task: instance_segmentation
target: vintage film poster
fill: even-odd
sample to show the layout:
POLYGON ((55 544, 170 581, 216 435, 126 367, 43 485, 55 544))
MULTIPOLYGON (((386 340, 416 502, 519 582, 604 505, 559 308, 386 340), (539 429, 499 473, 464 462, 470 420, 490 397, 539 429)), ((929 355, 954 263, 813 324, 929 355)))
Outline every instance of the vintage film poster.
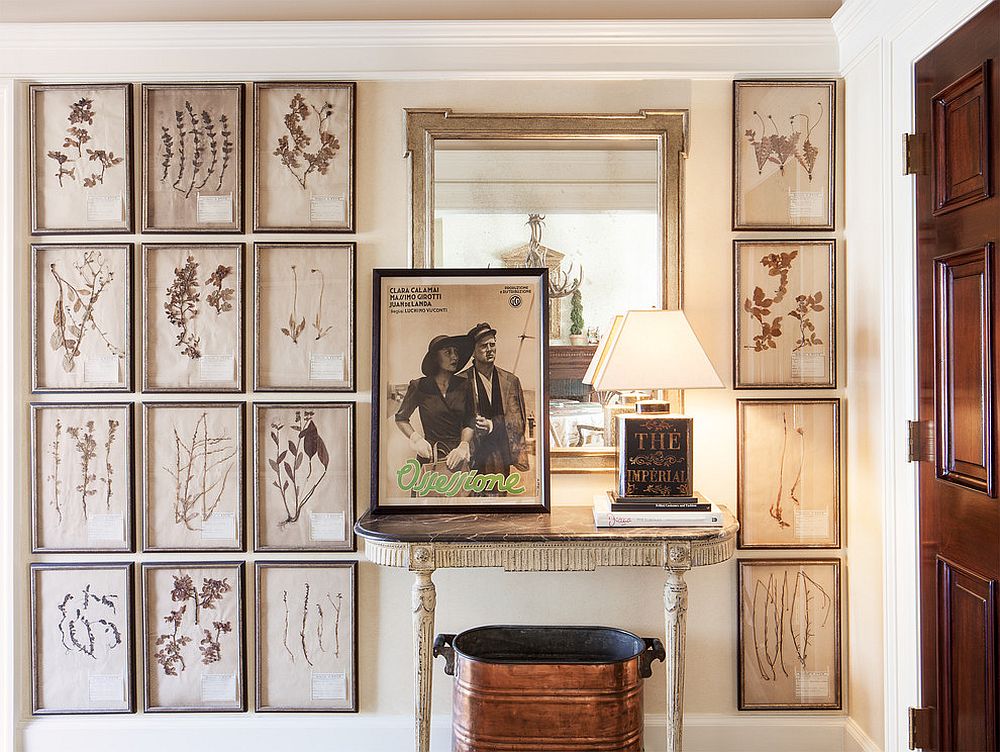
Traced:
POLYGON ((542 511, 548 508, 547 353, 547 269, 503 270, 376 270, 374 274, 373 415, 373 511, 542 511))
POLYGON ((47 234, 127 233, 132 231, 132 170, 131 125, 132 101, 130 84, 54 84, 29 86, 32 235, 47 234))
POLYGON ((256 712, 356 712, 358 707, 357 695, 357 620, 356 597, 357 562, 256 562, 256 712))
POLYGON ((31 564, 31 625, 32 711, 33 715, 58 714, 130 713, 135 711, 134 677, 133 672, 132 565, 127 563, 103 564, 47 564, 31 564))

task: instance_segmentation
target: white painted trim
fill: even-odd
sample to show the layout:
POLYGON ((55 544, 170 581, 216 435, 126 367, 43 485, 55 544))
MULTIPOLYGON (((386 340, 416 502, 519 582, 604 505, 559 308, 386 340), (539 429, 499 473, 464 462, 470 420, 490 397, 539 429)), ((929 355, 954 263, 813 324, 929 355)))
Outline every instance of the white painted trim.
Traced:
POLYGON ((870 738, 852 718, 847 718, 844 728, 845 733, 844 748, 845 752, 883 752, 877 743, 870 738))
POLYGON ((737 21, 573 21, 491 22, 473 21, 125 23, 79 24, 0 24, 0 74, 21 77, 59 78, 66 81, 121 75, 122 54, 129 56, 130 79, 161 80, 166 77, 182 80, 204 76, 204 53, 226 52, 213 58, 213 78, 315 78, 320 75, 365 80, 418 79, 434 80, 535 78, 558 79, 694 78, 742 75, 832 76, 838 69, 836 40, 829 20, 753 20, 737 21), (169 77, 163 74, 165 57, 171 60, 169 77))

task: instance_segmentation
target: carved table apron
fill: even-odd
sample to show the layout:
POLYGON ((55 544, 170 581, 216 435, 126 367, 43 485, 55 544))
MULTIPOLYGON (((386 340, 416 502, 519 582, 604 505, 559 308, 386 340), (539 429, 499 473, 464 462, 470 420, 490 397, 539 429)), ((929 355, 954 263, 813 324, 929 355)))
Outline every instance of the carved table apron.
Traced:
POLYGON ((722 528, 595 528, 591 507, 555 507, 550 514, 418 514, 364 515, 356 525, 356 533, 366 540, 365 553, 370 562, 385 566, 410 569, 415 575, 412 596, 414 652, 415 752, 429 752, 434 628, 436 593, 431 574, 438 568, 498 567, 508 571, 592 571, 598 566, 629 567, 660 567, 665 569, 664 604, 668 717, 667 752, 681 752, 687 588, 683 572, 693 567, 722 563, 733 555, 738 524, 729 510, 721 506, 726 519, 722 528))

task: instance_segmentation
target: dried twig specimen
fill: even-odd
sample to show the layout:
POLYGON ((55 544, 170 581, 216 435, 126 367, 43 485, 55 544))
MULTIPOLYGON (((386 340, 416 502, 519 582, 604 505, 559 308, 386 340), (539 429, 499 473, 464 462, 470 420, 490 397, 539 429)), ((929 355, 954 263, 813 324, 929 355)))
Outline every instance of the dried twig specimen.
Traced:
POLYGON ((283 645, 291 660, 294 664, 295 657, 288 645, 289 608, 288 605, 288 593, 286 589, 283 593, 284 614, 283 645))
POLYGON ((92 585, 87 584, 79 596, 67 592, 56 609, 62 614, 58 626, 62 645, 69 652, 77 651, 97 661, 98 638, 98 629, 106 636, 106 649, 111 651, 123 643, 121 629, 111 620, 111 616, 117 616, 117 603, 118 595, 110 594, 104 595, 91 592, 92 585), (97 609, 100 614, 92 614, 97 609))
POLYGON ((296 311, 297 307, 297 295, 298 291, 297 270, 295 265, 291 265, 291 269, 293 277, 293 298, 291 311, 287 328, 282 326, 280 331, 291 339, 294 344, 298 344, 298 339, 306 325, 305 318, 298 319, 296 311))
POLYGON ((796 576, 791 599, 789 627, 796 656, 802 668, 805 669, 809 649, 815 638, 816 607, 820 609, 822 616, 821 627, 826 625, 832 605, 832 599, 822 586, 800 569, 796 576), (821 598, 818 606, 814 603, 817 592, 821 598))
POLYGON ((179 329, 176 346, 180 348, 182 353, 192 359, 201 358, 200 338, 193 330, 193 321, 198 315, 200 298, 198 274, 198 265, 193 256, 188 256, 183 267, 174 267, 174 282, 166 289, 165 313, 168 321, 179 329))
POLYGON ((183 615, 186 611, 186 605, 181 605, 179 609, 172 611, 162 619, 167 623, 172 625, 172 632, 158 635, 155 644, 161 648, 154 654, 155 661, 162 666, 165 675, 177 676, 187 668, 183 656, 183 648, 193 641, 191 637, 177 634, 183 619, 183 615))
POLYGON ((796 295, 796 307, 788 312, 788 315, 799 321, 799 337, 793 351, 801 350, 807 346, 820 345, 824 342, 815 334, 816 328, 810 317, 809 313, 822 311, 826 308, 822 303, 822 291, 818 291, 811 295, 796 295))
POLYGON ((224 113, 216 117, 207 110, 197 111, 190 101, 186 99, 183 110, 175 110, 173 127, 161 126, 160 138, 162 151, 160 182, 169 185, 188 199, 194 191, 200 191, 212 182, 216 191, 221 190, 225 174, 234 150, 228 116, 224 113), (175 180, 170 181, 171 174, 175 180))
POLYGON ((800 426, 795 429, 796 433, 799 438, 799 449, 798 466, 795 478, 789 492, 789 496, 798 507, 802 504, 798 496, 800 489, 804 466, 805 446, 805 428, 800 426))
POLYGON ((298 522, 302 510, 311 499, 326 475, 329 467, 329 456, 327 448, 315 424, 313 410, 295 410, 293 422, 288 426, 295 440, 283 436, 285 425, 276 421, 271 423, 270 437, 274 447, 274 458, 268 458, 268 462, 275 475, 272 485, 279 490, 287 517, 279 523, 279 527, 298 522), (321 468, 314 479, 315 461, 321 468), (288 444, 282 444, 283 437, 288 444))
POLYGON ((96 494, 98 490, 91 485, 97 481, 96 473, 91 472, 91 462, 96 459, 97 445, 94 435, 94 420, 88 420, 83 427, 67 426, 67 433, 74 441, 75 448, 80 455, 81 473, 81 479, 75 490, 80 492, 83 516, 85 520, 88 519, 88 498, 96 494))
POLYGON ((331 331, 332 325, 324 327, 322 324, 321 313, 323 306, 323 300, 325 292, 325 278, 322 271, 317 269, 310 269, 311 273, 318 274, 320 278, 320 294, 313 324, 313 327, 316 333, 314 339, 318 341, 331 331))
POLYGON ((176 427, 174 428, 175 460, 174 467, 163 466, 164 470, 174 478, 175 486, 174 507, 175 523, 195 531, 192 523, 200 517, 203 522, 210 519, 222 498, 231 473, 236 464, 237 449, 231 436, 209 436, 207 412, 201 412, 189 440, 182 439, 176 427))
MULTIPOLYGON (((56 174, 60 187, 64 187, 64 177, 75 181, 78 175, 83 176, 82 164, 84 160, 84 145, 92 141, 91 133, 82 125, 94 125, 93 99, 82 98, 70 105, 70 113, 67 119, 70 125, 67 129, 62 146, 63 149, 76 149, 76 157, 59 150, 48 150, 47 156, 57 162, 58 170, 56 174)), ((87 161, 97 163, 101 172, 93 172, 82 179, 82 185, 86 188, 94 188, 103 182, 107 170, 122 163, 124 159, 108 150, 86 148, 87 161)))
POLYGON ((303 655, 306 661, 310 666, 314 665, 309 656, 306 640, 306 629, 308 614, 310 588, 310 584, 306 581, 305 585, 302 612, 302 621, 300 633, 300 638, 303 655))
POLYGON ((335 610, 335 656, 339 658, 340 647, 339 638, 339 631, 341 610, 343 595, 339 591, 336 596, 336 603, 327 593, 327 598, 335 610))
POLYGON ((221 651, 220 638, 221 634, 229 634, 232 630, 231 621, 222 622, 218 621, 213 621, 212 625, 215 632, 214 637, 210 630, 202 629, 204 636, 201 640, 199 649, 202 654, 202 663, 205 665, 220 661, 222 656, 221 651))
POLYGON ((756 286, 752 296, 744 300, 743 309, 760 324, 761 332, 753 337, 753 351, 760 352, 777 348, 777 339, 782 335, 781 324, 783 317, 779 316, 769 321, 765 319, 771 315, 772 307, 783 300, 788 291, 788 281, 790 269, 799 252, 796 250, 785 253, 766 254, 759 262, 768 272, 768 276, 779 277, 778 289, 769 298, 760 286, 756 286))
POLYGON ((314 105, 308 104, 304 96, 295 92, 289 104, 289 111, 284 118, 284 124, 290 135, 279 136, 273 155, 279 158, 280 163, 285 166, 305 191, 309 175, 315 172, 321 175, 326 175, 333 159, 340 148, 339 140, 329 130, 335 106, 326 101, 318 110, 314 105), (313 139, 307 134, 304 125, 313 126, 310 117, 310 109, 315 115, 315 133, 319 140, 318 149, 314 152, 306 151, 313 139))
POLYGON ((96 332, 103 340, 108 351, 120 359, 125 358, 123 349, 111 342, 109 336, 97 319, 97 307, 102 296, 114 279, 114 272, 108 265, 100 251, 95 249, 84 249, 81 258, 72 265, 80 282, 76 285, 58 271, 56 262, 49 265, 49 270, 58 288, 58 295, 53 312, 54 329, 50 338, 50 345, 53 350, 63 350, 63 369, 67 372, 73 372, 84 339, 89 331, 96 332))
POLYGON ((210 306, 219 314, 233 310, 233 301, 235 294, 235 289, 224 286, 224 280, 233 273, 233 267, 220 264, 205 282, 206 286, 215 287, 206 297, 206 303, 210 306))
POLYGON ((102 479, 106 487, 106 507, 109 512, 111 508, 112 490, 112 482, 114 470, 111 460, 111 449, 116 437, 116 432, 119 426, 119 420, 108 418, 108 434, 106 442, 104 443, 106 476, 102 479))
POLYGON ((57 418, 55 426, 55 434, 54 439, 50 446, 50 454, 52 458, 53 467, 53 471, 47 478, 53 482, 54 492, 54 497, 52 503, 57 515, 57 521, 61 525, 63 518, 61 501, 60 497, 62 482, 60 478, 60 466, 62 462, 61 449, 62 425, 61 420, 57 418))

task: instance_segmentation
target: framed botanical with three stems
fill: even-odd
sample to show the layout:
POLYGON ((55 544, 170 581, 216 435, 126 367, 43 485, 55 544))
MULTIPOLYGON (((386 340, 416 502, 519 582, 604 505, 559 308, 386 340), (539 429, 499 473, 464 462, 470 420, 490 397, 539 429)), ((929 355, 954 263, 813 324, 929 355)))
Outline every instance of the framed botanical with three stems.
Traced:
POLYGON ((356 548, 353 530, 356 492, 355 407, 353 403, 254 403, 254 497, 255 551, 352 551, 356 548))
POLYGON ((32 234, 128 233, 132 231, 132 150, 131 146, 132 92, 130 84, 50 84, 29 86, 31 204, 32 234))
POLYGON ((131 713, 135 710, 134 652, 132 611, 133 565, 128 563, 63 564, 33 563, 30 567, 31 606, 31 675, 32 711, 33 715, 64 714, 131 713))
POLYGON ((355 82, 312 82, 254 83, 254 231, 327 232, 353 232, 355 216, 354 188, 355 180, 355 82))
POLYGON ((157 245, 142 246, 143 306, 143 390, 160 392, 241 391, 243 387, 244 324, 243 291, 243 244, 195 245, 157 245))
POLYGON ((143 84, 142 89, 142 127, 143 149, 142 180, 142 232, 178 232, 233 233, 243 231, 243 117, 244 83, 224 83, 220 84, 143 84))
POLYGON ((191 403, 143 403, 142 441, 143 463, 143 551, 244 551, 244 425, 245 403, 191 403))
POLYGON ((32 245, 32 388, 34 392, 63 391, 128 391, 132 389, 131 305, 133 245, 129 244, 113 245, 67 245, 32 245))
POLYGON ((743 560, 738 562, 738 710, 837 710, 842 709, 840 560, 830 559, 743 560))
POLYGON ((734 388, 832 388, 836 386, 837 365, 836 270, 836 241, 830 240, 735 240, 734 245, 735 300, 734 305, 735 325, 734 388))
POLYGON ((31 403, 31 462, 32 552, 124 552, 132 550, 132 403, 88 403, 31 403))
POLYGON ((145 712, 243 712, 246 708, 245 671, 243 562, 219 562, 209 563, 159 563, 142 565, 142 592, 145 712))
POLYGON ((738 424, 738 515, 740 522, 738 540, 740 548, 840 548, 840 401, 836 399, 784 400, 737 400, 738 424))
POLYGON ((255 364, 254 375, 255 389, 262 391, 355 391, 355 243, 331 244, 257 243, 254 248, 254 290, 255 308, 254 337, 255 364))
POLYGON ((256 562, 256 712, 357 712, 357 611, 356 604, 357 562, 256 562))
POLYGON ((835 223, 835 134, 837 86, 834 80, 746 80, 734 82, 733 230, 833 230, 835 223))

